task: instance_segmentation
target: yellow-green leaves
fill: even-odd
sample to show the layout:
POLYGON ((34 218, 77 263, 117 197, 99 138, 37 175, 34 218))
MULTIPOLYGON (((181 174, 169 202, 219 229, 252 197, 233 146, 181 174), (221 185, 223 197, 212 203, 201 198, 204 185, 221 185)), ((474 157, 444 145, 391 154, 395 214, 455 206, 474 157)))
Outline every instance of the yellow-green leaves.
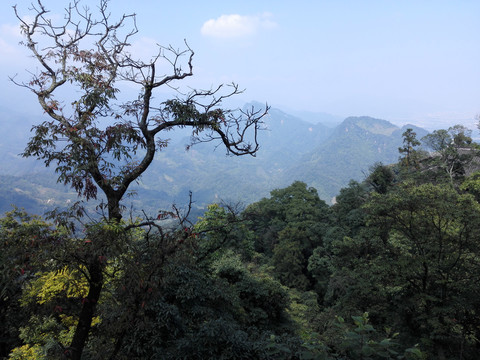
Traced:
MULTIPOLYGON (((88 284, 83 274, 76 270, 71 270, 66 266, 58 271, 52 271, 39 274, 38 278, 30 282, 24 293, 22 300, 22 304, 25 305, 33 300, 39 304, 43 304, 55 301, 56 298, 61 297, 61 302, 66 298, 78 298, 80 300, 85 297, 88 291, 88 284)), ((62 312, 62 307, 57 307, 55 311, 62 312)))
POLYGON ((47 360, 46 356, 43 354, 42 349, 39 345, 23 345, 12 350, 9 356, 9 360, 47 360))

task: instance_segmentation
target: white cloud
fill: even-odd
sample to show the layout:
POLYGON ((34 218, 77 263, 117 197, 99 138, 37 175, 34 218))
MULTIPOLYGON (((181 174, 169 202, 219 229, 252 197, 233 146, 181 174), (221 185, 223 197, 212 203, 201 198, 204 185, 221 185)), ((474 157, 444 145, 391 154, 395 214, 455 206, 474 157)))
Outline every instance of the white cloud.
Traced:
POLYGON ((211 37, 222 38, 236 38, 250 36, 256 33, 261 29, 271 29, 276 27, 276 23, 272 20, 272 14, 268 13, 263 13, 265 14, 249 16, 235 14, 227 15, 222 15, 216 19, 211 19, 205 22, 202 27, 201 30, 202 35, 211 37))

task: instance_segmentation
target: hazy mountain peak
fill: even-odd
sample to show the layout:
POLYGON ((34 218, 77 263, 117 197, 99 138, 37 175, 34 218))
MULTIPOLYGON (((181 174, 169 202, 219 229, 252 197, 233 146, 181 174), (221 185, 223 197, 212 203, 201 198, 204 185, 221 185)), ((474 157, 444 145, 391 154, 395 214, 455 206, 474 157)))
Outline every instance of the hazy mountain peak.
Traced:
POLYGON ((371 133, 376 134, 389 136, 395 131, 399 129, 397 126, 385 120, 373 118, 368 116, 361 116, 359 117, 350 117, 346 118, 340 126, 342 128, 346 128, 349 126, 356 126, 371 133))

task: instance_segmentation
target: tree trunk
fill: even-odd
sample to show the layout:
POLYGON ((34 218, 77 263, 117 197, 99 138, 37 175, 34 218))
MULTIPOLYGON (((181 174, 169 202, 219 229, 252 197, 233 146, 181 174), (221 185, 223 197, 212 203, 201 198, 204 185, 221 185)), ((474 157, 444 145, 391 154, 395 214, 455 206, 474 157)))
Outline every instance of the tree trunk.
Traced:
POLYGON ((76 360, 80 360, 82 355, 83 350, 87 341, 89 332, 91 328, 92 320, 94 316, 95 310, 99 300, 103 285, 103 267, 98 258, 94 258, 88 268, 90 277, 89 290, 87 297, 82 300, 82 308, 79 317, 78 323, 70 347, 66 352, 66 357, 76 360))
POLYGON ((119 222, 122 218, 120 207, 120 200, 119 196, 109 196, 108 199, 108 212, 109 220, 112 221, 117 221, 119 222))
MULTIPOLYGON (((78 323, 70 346, 65 353, 66 357, 75 360, 80 360, 85 346, 87 342, 92 322, 98 302, 100 297, 104 282, 103 271, 104 266, 102 262, 95 254, 88 267, 88 272, 90 277, 89 282, 89 291, 86 298, 82 299, 82 308, 79 317, 78 323)), ((120 201, 119 196, 107 196, 108 200, 108 213, 109 221, 120 221, 122 217, 120 209, 120 201)))

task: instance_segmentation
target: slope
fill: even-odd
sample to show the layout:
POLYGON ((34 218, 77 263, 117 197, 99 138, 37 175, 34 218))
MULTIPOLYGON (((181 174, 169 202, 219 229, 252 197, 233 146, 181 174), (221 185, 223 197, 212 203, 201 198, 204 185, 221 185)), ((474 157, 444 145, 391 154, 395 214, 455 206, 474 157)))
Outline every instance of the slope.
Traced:
POLYGON ((417 138, 420 139, 429 132, 412 125, 405 125, 401 129, 387 121, 364 116, 362 117, 349 117, 337 126, 329 138, 299 160, 297 164, 287 170, 288 180, 300 179, 317 189, 321 197, 326 200, 331 200, 334 195, 352 179, 362 181, 372 165, 377 162, 389 164, 397 161, 399 156, 398 149, 401 145, 403 140, 402 134, 408 128, 412 128, 417 134, 417 138))

